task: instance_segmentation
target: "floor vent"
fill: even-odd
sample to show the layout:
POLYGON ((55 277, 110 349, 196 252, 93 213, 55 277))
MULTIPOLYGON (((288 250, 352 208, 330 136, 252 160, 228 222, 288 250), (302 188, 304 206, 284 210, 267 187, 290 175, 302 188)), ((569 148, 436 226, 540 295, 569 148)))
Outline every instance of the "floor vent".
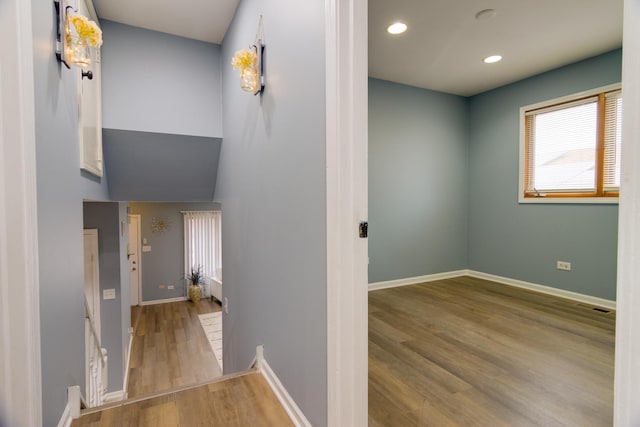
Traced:
POLYGON ((596 306, 588 304, 582 303, 578 303, 577 306, 582 308, 583 309, 592 311, 596 311, 603 314, 609 314, 614 313, 615 310, 610 309, 596 306))

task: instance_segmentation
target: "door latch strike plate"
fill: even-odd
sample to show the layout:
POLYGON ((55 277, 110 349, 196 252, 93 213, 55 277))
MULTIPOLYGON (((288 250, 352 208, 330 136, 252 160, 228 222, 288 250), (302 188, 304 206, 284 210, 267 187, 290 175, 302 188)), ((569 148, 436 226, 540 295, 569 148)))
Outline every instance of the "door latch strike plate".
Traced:
POLYGON ((365 221, 359 223, 359 237, 362 238, 367 238, 368 236, 368 222, 363 222, 365 221))

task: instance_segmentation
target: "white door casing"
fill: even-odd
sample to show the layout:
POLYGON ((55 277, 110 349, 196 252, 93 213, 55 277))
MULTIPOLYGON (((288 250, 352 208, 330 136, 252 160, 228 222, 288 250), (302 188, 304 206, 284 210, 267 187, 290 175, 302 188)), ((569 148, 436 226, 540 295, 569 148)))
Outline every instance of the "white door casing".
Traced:
POLYGON ((140 236, 141 228, 141 216, 136 214, 131 214, 129 217, 129 241, 127 253, 129 266, 130 282, 130 305, 138 305, 142 302, 141 293, 141 240, 140 236))
POLYGON ((640 112, 640 0, 625 0, 624 4, 623 69, 622 81, 624 102, 622 123, 623 129, 623 144, 621 160, 621 187, 619 205, 617 299, 615 366, 614 415, 614 426, 619 427, 640 426, 640 327, 640 312, 637 308, 640 304, 640 230, 640 123, 638 119, 640 112))
POLYGON ((367 168, 368 159, 367 112, 368 85, 367 72, 367 0, 327 0, 325 5, 326 97, 326 149, 327 173, 326 177, 327 229, 327 373, 328 425, 332 427, 343 426, 355 427, 366 426, 368 421, 367 380, 368 370, 367 347, 367 287, 368 239, 358 237, 358 224, 368 218, 367 185, 368 181, 367 168))
POLYGON ((38 264, 35 129, 35 108, 33 58, 32 13, 30 1, 18 0, 1 0, 0 5, 0 25, 4 39, 0 46, 0 148, 0 424, 15 426, 42 426, 42 412, 40 328, 40 306, 38 264))
MULTIPOLYGON (((5 37, 0 47, 0 85, 3 105, 0 110, 0 205, 11 210, 0 209, 0 304, 2 320, 0 346, 0 367, 2 371, 2 395, 0 401, 6 417, 17 425, 34 426, 42 425, 41 397, 38 258, 37 244, 33 70, 31 23, 31 2, 20 0, 3 0, 0 4, 0 26, 5 37), (21 277, 22 286, 13 286, 16 277, 21 277)), ((640 357, 639 338, 640 331, 632 324, 631 312, 623 308, 619 313, 616 358, 616 393, 615 402, 616 426, 620 427, 633 425, 631 411, 637 402, 639 382, 635 381, 640 370, 635 362, 640 357)), ((630 294, 638 294, 638 289, 634 285, 640 278, 640 273, 628 267, 640 257, 640 246, 630 244, 635 235, 624 237, 636 220, 631 207, 640 203, 640 178, 635 173, 627 184, 630 192, 626 204, 621 204, 619 233, 628 245, 619 254, 619 296, 624 298, 630 294)), ((632 61, 625 61, 623 87, 637 92, 640 78, 640 63, 635 52, 632 61)), ((625 0, 625 33, 629 35, 637 34, 640 23, 637 0, 625 0)), ((640 131, 629 123, 624 125, 627 140, 640 141, 640 131)), ((330 390, 348 393, 353 390, 346 386, 336 386, 335 378, 329 378, 330 390)), ((332 397, 329 408, 330 425, 337 425, 335 413, 336 403, 332 397)), ((327 12, 335 13, 337 0, 327 0, 327 12)), ((331 346, 330 362, 342 354, 331 346)), ((332 32, 327 32, 327 40, 337 36, 337 29, 331 26, 332 32)), ((328 317, 329 326, 340 320, 328 317)), ((336 49, 328 46, 327 57, 336 49)), ((330 343, 335 337, 334 330, 329 337, 330 343)), ((367 425, 359 422, 353 426, 367 425)), ((346 72, 339 75, 348 77, 346 72)), ((623 299, 619 303, 628 304, 623 299)), ((366 393, 356 397, 366 397, 366 393)), ((327 229, 329 235, 333 228, 327 229)), ((333 284, 328 287, 335 290, 333 284)))

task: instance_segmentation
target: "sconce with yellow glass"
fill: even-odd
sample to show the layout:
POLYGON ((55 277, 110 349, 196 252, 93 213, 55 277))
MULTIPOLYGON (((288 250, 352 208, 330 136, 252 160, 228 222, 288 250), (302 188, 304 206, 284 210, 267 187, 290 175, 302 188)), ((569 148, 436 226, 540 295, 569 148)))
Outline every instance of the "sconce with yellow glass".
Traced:
POLYGON ((243 49, 236 52, 231 61, 234 70, 239 69, 240 71, 240 88, 245 91, 250 92, 255 94, 258 89, 259 80, 258 75, 258 56, 256 46, 252 46, 248 49, 243 49))
MULTIPOLYGON (((72 7, 68 5, 66 0, 53 0, 56 7, 57 21, 56 48, 56 56, 68 69, 72 65, 85 69, 91 65, 90 47, 99 48, 102 44, 102 33, 97 24, 84 16, 74 12, 72 7)), ((82 77, 92 78, 92 71, 82 71, 82 77)))
POLYGON ((232 59, 231 63, 235 69, 239 69, 240 73, 240 88, 255 95, 262 94, 265 88, 264 65, 264 54, 265 48, 262 24, 262 15, 260 15, 254 44, 250 45, 250 49, 244 49, 237 51, 232 59))

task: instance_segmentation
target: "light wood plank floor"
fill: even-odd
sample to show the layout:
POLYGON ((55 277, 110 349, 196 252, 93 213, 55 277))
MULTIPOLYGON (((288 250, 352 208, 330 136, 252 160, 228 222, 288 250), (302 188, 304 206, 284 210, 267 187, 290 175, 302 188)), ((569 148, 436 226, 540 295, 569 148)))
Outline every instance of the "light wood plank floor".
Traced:
POLYGON ((131 398, 170 390, 177 387, 208 382, 222 375, 214 355, 199 320, 198 315, 222 310, 218 304, 204 298, 197 304, 187 301, 132 307, 132 321, 135 332, 132 348, 127 395, 131 398))
POLYGON ((615 312, 602 313, 582 304, 469 277, 464 277, 369 293, 369 426, 565 426, 569 427, 611 426, 613 417, 613 395, 615 312))
POLYGON ((84 415, 72 423, 72 427, 186 427, 209 426, 240 427, 252 426, 261 427, 280 426, 284 427, 293 425, 281 405, 261 374, 253 373, 231 379, 196 387, 133 403, 121 404, 99 412, 84 415))

